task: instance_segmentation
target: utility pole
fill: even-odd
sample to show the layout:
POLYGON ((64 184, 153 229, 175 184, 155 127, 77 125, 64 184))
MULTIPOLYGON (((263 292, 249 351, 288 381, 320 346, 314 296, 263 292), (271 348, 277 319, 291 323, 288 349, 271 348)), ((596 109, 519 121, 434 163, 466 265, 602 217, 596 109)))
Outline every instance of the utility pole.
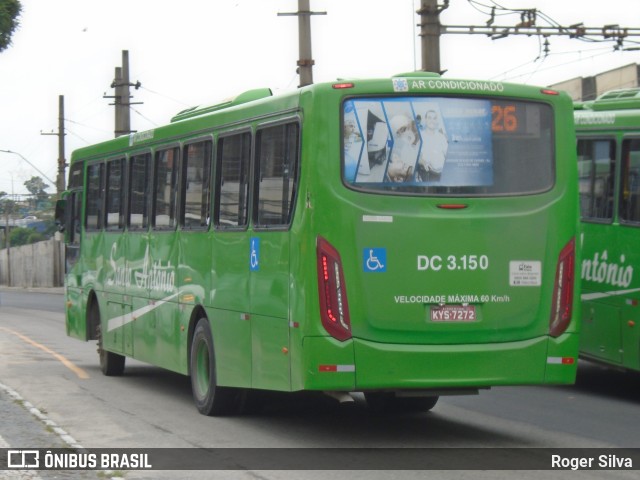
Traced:
POLYGON ((422 58, 422 71, 442 73, 440 63, 440 43, 441 25, 439 17, 440 13, 449 6, 449 0, 444 0, 444 5, 438 5, 438 0, 421 0, 421 7, 417 12, 421 18, 420 25, 420 30, 422 58))
POLYGON ((59 105, 58 128, 58 133, 41 133, 41 135, 54 135, 58 137, 58 171, 56 179, 56 187, 58 194, 62 193, 65 189, 65 172, 67 164, 65 158, 65 145, 64 138, 65 134, 64 119, 64 95, 59 95, 59 105))
POLYGON ((122 50, 122 67, 115 67, 115 77, 111 85, 115 90, 115 95, 111 96, 103 95, 103 98, 113 98, 115 102, 109 105, 115 105, 115 137, 132 134, 130 116, 130 106, 136 104, 141 104, 144 102, 131 102, 130 86, 138 90, 142 84, 138 81, 132 84, 129 79, 129 54, 128 50, 122 50))
POLYGON ((312 58, 310 17, 312 15, 326 15, 326 12, 314 12, 310 11, 309 0, 298 0, 298 11, 290 13, 278 13, 278 16, 298 16, 299 40, 299 56, 297 72, 300 78, 300 87, 313 84, 313 76, 312 69, 315 62, 312 58))

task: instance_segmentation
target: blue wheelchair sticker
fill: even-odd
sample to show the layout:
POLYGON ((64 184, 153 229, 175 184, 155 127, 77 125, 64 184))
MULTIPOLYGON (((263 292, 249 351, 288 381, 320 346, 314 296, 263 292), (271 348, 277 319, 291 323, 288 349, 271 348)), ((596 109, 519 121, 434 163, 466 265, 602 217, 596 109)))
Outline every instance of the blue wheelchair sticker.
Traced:
POLYGON ((386 248, 365 248, 363 251, 363 266, 364 272, 386 272, 387 265, 386 252, 386 248))
POLYGON ((260 239, 256 237, 252 237, 250 241, 250 262, 249 260, 250 271, 259 271, 260 246, 260 239))

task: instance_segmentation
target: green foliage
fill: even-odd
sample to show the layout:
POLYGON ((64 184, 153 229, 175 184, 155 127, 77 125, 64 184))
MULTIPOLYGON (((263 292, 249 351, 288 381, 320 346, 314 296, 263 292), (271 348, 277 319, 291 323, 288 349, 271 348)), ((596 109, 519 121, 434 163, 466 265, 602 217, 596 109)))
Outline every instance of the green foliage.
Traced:
POLYGON ((46 239, 45 235, 38 232, 33 228, 15 227, 10 230, 10 238, 11 246, 14 247, 35 243, 46 239))
POLYGON ((11 39, 14 32, 19 25, 18 17, 22 10, 22 6, 19 0, 0 0, 0 53, 11 45, 11 39))
POLYGON ((3 217, 6 215, 10 215, 14 211, 15 202, 7 198, 7 194, 4 192, 0 192, 0 213, 3 217))

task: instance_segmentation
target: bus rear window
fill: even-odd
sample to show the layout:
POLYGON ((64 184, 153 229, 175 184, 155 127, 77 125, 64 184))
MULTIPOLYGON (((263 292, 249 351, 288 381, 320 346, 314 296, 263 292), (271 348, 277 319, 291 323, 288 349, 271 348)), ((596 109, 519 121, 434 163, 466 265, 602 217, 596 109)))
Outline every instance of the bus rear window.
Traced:
POLYGON ((512 100, 440 97, 413 97, 373 98, 347 99, 342 108, 343 148, 343 181, 351 188, 381 193, 467 196, 532 194, 549 190, 554 184, 553 116, 551 107, 547 104, 512 100))

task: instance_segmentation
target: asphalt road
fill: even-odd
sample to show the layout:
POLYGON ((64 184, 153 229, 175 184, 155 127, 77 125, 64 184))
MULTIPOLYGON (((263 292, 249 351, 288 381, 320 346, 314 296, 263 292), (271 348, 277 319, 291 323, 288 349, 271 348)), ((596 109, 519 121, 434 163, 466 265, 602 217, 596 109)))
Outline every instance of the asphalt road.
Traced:
MULTIPOLYGON (((508 448, 639 448, 640 377, 604 369, 587 363, 580 363, 577 385, 561 387, 519 387, 497 388, 468 397, 443 397, 431 413, 380 415, 367 410, 362 398, 356 396, 356 404, 346 408, 323 396, 273 394, 266 397, 263 411, 252 415, 223 418, 204 417, 193 407, 189 378, 128 359, 124 377, 103 377, 100 371, 94 342, 87 343, 66 337, 64 328, 63 297, 59 294, 1 291, 0 296, 0 382, 29 401, 85 448, 296 448, 349 447, 390 448, 485 447, 508 448)), ((159 472, 127 471, 125 478, 173 478, 310 479, 331 477, 355 479, 400 478, 575 478, 638 478, 637 465, 633 471, 471 471, 409 471, 397 472, 365 470, 339 471, 265 471, 159 472)), ((23 407, 7 406, 7 402, 17 403, 0 390, 0 438, 11 446, 53 448, 59 444, 59 439, 23 407)), ((94 472, 68 472, 64 478, 93 478, 94 472)))

